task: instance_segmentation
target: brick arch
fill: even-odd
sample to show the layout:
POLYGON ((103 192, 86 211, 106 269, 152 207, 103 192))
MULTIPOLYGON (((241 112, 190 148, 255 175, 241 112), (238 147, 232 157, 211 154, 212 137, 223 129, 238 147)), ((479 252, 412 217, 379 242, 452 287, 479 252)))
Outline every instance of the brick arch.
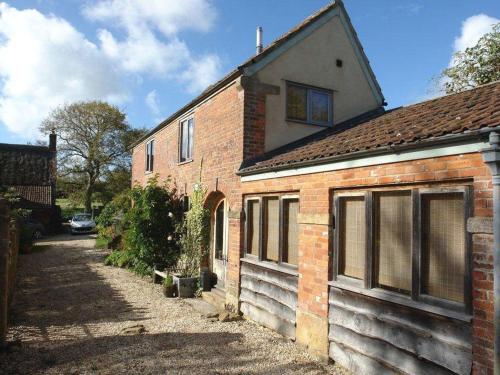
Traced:
POLYGON ((217 205, 221 200, 226 198, 226 197, 223 192, 216 190, 218 191, 213 191, 209 193, 205 199, 204 204, 205 207, 210 209, 211 213, 215 209, 217 205))

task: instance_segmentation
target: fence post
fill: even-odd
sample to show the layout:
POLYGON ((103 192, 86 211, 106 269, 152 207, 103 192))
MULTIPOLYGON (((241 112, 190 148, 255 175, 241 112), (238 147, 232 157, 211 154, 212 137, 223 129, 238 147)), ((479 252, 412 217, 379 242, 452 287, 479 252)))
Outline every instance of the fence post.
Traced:
POLYGON ((0 349, 5 347, 8 321, 8 288, 9 290, 8 281, 9 271, 8 267, 9 249, 9 235, 10 217, 8 211, 7 201, 3 199, 0 199, 0 349))

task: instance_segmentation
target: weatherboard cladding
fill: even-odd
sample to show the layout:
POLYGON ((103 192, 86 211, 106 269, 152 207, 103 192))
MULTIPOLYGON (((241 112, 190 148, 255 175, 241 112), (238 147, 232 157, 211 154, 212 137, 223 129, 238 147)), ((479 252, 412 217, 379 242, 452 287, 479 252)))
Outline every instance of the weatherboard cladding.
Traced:
POLYGON ((282 169, 299 165, 305 162, 321 162, 337 156, 347 155, 355 152, 375 150, 386 147, 408 145, 456 134, 472 133, 483 128, 494 128, 500 126, 500 80, 490 84, 456 94, 449 95, 408 106, 388 111, 374 111, 350 120, 277 149, 245 163, 238 173, 243 174, 258 173, 265 170, 282 169))

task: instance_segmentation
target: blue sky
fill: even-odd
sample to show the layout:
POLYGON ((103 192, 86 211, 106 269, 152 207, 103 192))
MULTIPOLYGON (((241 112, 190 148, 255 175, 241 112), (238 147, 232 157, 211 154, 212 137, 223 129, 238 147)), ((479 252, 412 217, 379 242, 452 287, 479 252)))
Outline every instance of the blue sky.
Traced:
MULTIPOLYGON (((129 0, 126 8, 120 0, 0 0, 0 142, 23 143, 40 138, 36 128, 55 106, 76 100, 95 99, 108 100, 127 112, 128 120, 133 126, 152 127, 191 99, 205 86, 219 78, 252 55, 255 49, 255 27, 263 26, 265 45, 326 4, 328 0, 129 0)), ((449 64, 453 52, 472 44, 500 18, 500 2, 492 0, 472 1, 442 0, 438 1, 344 0, 345 5, 383 91, 390 108, 423 100, 436 94, 432 80, 449 64)))

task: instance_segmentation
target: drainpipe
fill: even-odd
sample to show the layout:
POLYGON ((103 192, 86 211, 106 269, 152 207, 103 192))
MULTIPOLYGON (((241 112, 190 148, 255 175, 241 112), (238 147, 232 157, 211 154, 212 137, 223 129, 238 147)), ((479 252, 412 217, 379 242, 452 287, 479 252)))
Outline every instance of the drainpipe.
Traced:
POLYGON ((494 375, 500 375, 500 133, 492 132, 489 136, 490 147, 482 151, 483 159, 490 169, 492 174, 493 194, 493 223, 494 245, 493 249, 494 253, 494 342, 494 375))

